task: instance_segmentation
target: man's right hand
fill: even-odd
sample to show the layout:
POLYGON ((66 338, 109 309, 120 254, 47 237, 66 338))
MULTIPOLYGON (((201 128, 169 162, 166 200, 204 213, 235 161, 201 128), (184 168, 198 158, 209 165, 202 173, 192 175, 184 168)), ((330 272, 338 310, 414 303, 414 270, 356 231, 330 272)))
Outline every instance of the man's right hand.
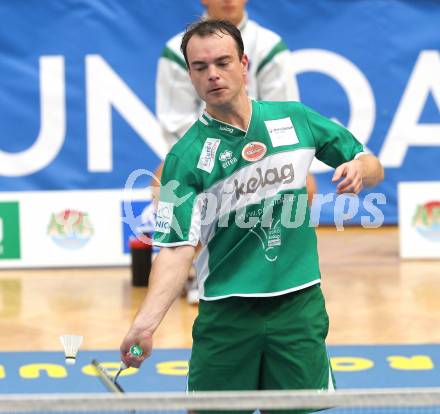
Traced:
POLYGON ((123 340, 120 347, 121 361, 128 367, 132 367, 139 368, 143 361, 151 355, 152 349, 152 336, 150 335, 141 334, 132 327, 127 334, 123 340), (134 345, 138 345, 142 350, 142 355, 137 357, 130 352, 130 348, 134 345))

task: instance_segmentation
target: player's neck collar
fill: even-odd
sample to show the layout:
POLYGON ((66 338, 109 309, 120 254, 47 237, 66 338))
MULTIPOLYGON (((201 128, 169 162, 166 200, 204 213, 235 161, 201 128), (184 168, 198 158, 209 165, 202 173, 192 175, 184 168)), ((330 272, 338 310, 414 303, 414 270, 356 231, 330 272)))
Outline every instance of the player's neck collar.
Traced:
POLYGON ((206 111, 206 108, 199 117, 199 121, 203 123, 204 125, 215 128, 224 133, 226 132, 226 135, 235 136, 240 136, 244 133, 246 133, 249 128, 250 123, 252 118, 253 112, 254 101, 251 99, 249 99, 250 107, 250 112, 248 124, 246 131, 236 126, 215 118, 206 111))

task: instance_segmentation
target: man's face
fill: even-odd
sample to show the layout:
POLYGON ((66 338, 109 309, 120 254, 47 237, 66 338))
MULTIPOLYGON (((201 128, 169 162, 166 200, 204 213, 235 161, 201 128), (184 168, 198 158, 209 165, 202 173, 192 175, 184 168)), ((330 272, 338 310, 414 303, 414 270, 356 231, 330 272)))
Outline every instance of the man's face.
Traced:
POLYGON ((235 25, 238 25, 243 18, 245 5, 247 0, 201 0, 201 3, 206 7, 208 16, 213 19, 226 20, 230 22, 235 25))
POLYGON ((210 36, 202 37, 195 35, 190 39, 187 45, 187 54, 189 65, 189 74, 192 82, 200 98, 206 102, 208 110, 210 107, 219 108, 229 106, 240 93, 245 93, 245 86, 248 60, 246 54, 239 60, 238 51, 234 39, 228 34, 219 33, 210 36))

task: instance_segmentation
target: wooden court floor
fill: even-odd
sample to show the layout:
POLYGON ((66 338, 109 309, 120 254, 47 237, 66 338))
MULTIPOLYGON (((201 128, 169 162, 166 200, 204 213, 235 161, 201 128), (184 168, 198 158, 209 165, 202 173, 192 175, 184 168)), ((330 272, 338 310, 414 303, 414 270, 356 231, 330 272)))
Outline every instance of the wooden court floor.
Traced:
MULTIPOLYGON (((440 261, 403 261, 398 258, 398 231, 396 227, 386 227, 372 231, 355 227, 338 233, 334 228, 319 228, 318 232, 323 288, 326 298, 330 321, 329 344, 410 344, 440 343, 440 261)), ((66 332, 84 335, 83 349, 117 349, 147 288, 132 288, 129 268, 88 268, 75 269, 0 270, 0 351, 18 351, 61 350, 58 337, 66 332)), ((172 307, 156 334, 154 346, 165 348, 191 347, 191 325, 197 313, 197 307, 187 305, 184 299, 179 299, 172 307)))

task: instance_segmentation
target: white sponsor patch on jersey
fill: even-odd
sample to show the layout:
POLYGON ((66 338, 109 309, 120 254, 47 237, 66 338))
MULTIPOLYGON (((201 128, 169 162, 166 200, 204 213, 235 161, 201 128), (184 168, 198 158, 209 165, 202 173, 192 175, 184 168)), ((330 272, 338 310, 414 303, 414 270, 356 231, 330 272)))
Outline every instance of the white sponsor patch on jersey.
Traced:
POLYGON ((299 141, 295 130, 291 120, 289 117, 275 120, 264 121, 270 137, 273 147, 277 147, 281 146, 297 144, 299 141))
POLYGON ((174 204, 167 202, 159 201, 157 209, 156 217, 155 230, 157 232, 166 233, 170 233, 173 216, 173 212, 174 204))
POLYGON ((215 164, 215 159, 216 153, 220 144, 221 139, 211 138, 207 138, 204 144, 199 160, 197 167, 198 168, 207 172, 211 173, 215 164))

